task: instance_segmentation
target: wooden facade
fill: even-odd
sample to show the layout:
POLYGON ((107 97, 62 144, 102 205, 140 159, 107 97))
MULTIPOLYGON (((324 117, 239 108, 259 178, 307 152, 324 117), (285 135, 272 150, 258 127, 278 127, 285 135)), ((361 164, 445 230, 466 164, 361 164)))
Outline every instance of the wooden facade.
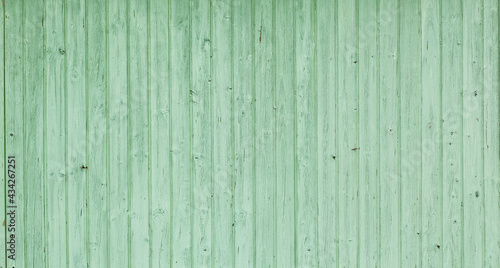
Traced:
POLYGON ((322 267, 500 267, 499 0, 115 0, 3 0, 0 9, 0 71, 2 132, 1 165, 5 190, 0 193, 0 208, 6 219, 0 229, 0 267, 322 267))

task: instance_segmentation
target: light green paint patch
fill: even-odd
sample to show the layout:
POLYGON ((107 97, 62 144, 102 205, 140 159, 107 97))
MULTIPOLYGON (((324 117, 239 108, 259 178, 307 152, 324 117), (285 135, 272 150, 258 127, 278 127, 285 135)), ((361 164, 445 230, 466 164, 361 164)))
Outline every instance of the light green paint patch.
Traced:
MULTIPOLYGON (((3 89, 0 111, 3 144, 0 168, 7 175, 6 156, 16 156, 16 261, 1 253, 0 267, 211 267, 500 267, 500 201, 499 0, 450 1, 362 0, 271 0, 69 1, 47 0, 43 1, 4 1, 1 6, 0 35, 0 85, 3 89)), ((0 195, 1 213, 6 216, 7 190, 0 195)), ((7 241, 9 221, 0 227, 1 242, 7 241)), ((0 181, 7 185, 6 175, 0 181)), ((3 242, 0 251, 7 252, 3 242)))

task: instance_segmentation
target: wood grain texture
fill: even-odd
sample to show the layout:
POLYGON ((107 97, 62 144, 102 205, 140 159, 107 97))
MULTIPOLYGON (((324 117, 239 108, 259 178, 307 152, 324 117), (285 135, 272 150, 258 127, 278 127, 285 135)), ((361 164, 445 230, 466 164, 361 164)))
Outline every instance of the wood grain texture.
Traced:
POLYGON ((24 59, 24 87, 22 93, 24 96, 24 107, 31 107, 24 110, 24 137, 25 139, 23 153, 25 157, 24 166, 19 165, 23 170, 26 181, 22 190, 26 197, 24 203, 25 216, 24 220, 25 244, 25 267, 33 267, 45 265, 44 245, 44 195, 42 190, 44 186, 42 177, 44 160, 43 155, 43 140, 44 136, 43 121, 43 111, 44 107, 43 98, 43 72, 44 68, 43 63, 43 45, 40 45, 39 40, 43 40, 43 0, 30 5, 25 3, 23 14, 26 14, 23 19, 24 26, 24 39, 25 45, 23 51, 24 59))
POLYGON ((491 0, 485 0, 483 3, 484 7, 483 20, 483 54, 484 60, 483 65, 484 72, 483 76, 484 90, 483 96, 484 136, 483 138, 484 160, 483 166, 484 170, 484 199, 485 209, 484 222, 485 226, 484 235, 484 255, 483 266, 486 267, 500 266, 500 230, 498 226, 500 219, 500 153, 499 136, 500 118, 499 114, 500 110, 499 88, 500 84, 499 45, 499 32, 500 28, 499 11, 499 1, 491 0))
POLYGON ((380 236, 378 248, 379 254, 377 267, 387 267, 393 265, 399 265, 400 261, 399 251, 400 245, 399 233, 400 227, 399 223, 400 209, 399 197, 400 191, 400 155, 399 144, 400 130, 399 126, 400 98, 397 81, 398 72, 397 67, 399 56, 398 48, 399 44, 398 31, 399 15, 398 2, 393 0, 379 0, 379 6, 377 11, 378 29, 378 72, 379 102, 379 131, 380 139, 378 155, 380 162, 380 178, 378 187, 379 195, 378 206, 380 221, 378 225, 380 236))
POLYGON ((86 234, 87 200, 87 185, 86 176, 87 170, 82 167, 87 166, 86 160, 87 154, 87 95, 86 63, 87 43, 85 26, 87 22, 85 2, 73 2, 69 1, 65 5, 65 53, 66 77, 65 91, 66 101, 65 105, 66 123, 66 168, 66 235, 67 245, 66 250, 68 258, 66 266, 75 267, 87 267, 87 238, 86 234))
POLYGON ((107 152, 109 156, 109 160, 108 164, 109 170, 109 184, 108 188, 109 192, 108 215, 108 254, 110 267, 129 267, 129 255, 128 208, 128 191, 129 191, 127 162, 128 158, 128 108, 127 110, 128 103, 127 40, 127 3, 121 5, 122 1, 114 0, 109 0, 107 4, 108 6, 108 15, 107 17, 108 25, 107 67, 108 77, 107 85, 108 89, 108 115, 109 119, 107 128, 109 129, 108 136, 107 152))
POLYGON ((66 251, 67 246, 66 239, 66 176, 65 168, 66 164, 65 152, 66 122, 65 103, 66 97, 65 92, 66 76, 64 32, 65 18, 64 3, 60 1, 45 1, 44 24, 45 49, 44 62, 44 131, 45 135, 44 142, 45 159, 44 163, 45 169, 44 177, 45 181, 44 189, 45 203, 45 237, 50 238, 45 241, 46 267, 66 267, 68 258, 66 251))
POLYGON ((274 235, 275 231, 274 212, 275 180, 274 170, 275 166, 274 162, 275 144, 274 125, 275 115, 274 102, 274 60, 273 56, 274 38, 274 32, 272 16, 273 10, 273 1, 265 1, 253 0, 253 28, 252 35, 254 35, 253 41, 254 63, 254 81, 253 85, 255 89, 254 105, 255 107, 254 130, 256 166, 255 175, 255 226, 256 260, 255 265, 258 267, 273 267, 275 264, 275 248, 274 235))
POLYGON ((379 95, 379 90, 377 82, 377 75, 379 70, 377 68, 377 26, 376 22, 377 14, 377 10, 376 1, 366 1, 360 0, 358 8, 358 55, 357 59, 358 71, 358 92, 359 104, 358 135, 360 152, 359 157, 359 212, 358 256, 358 262, 360 267, 373 267, 377 266, 377 247, 379 239, 379 232, 377 225, 380 220, 376 201, 379 197, 377 188, 380 177, 379 167, 380 161, 378 157, 378 149, 380 134, 378 131, 379 115, 378 111, 379 107, 378 99, 379 95))
MULTIPOLYGON (((10 240, 12 233, 15 237, 15 256, 12 258, 7 258, 5 263, 6 267, 23 267, 26 263, 25 247, 27 241, 25 237, 24 213, 26 205, 24 182, 25 159, 24 148, 24 112, 25 108, 24 103, 25 81, 24 69, 25 65, 24 59, 26 46, 24 39, 24 6, 20 1, 4 4, 5 13, 4 24, 4 64, 9 67, 4 69, 4 106, 5 110, 4 119, 4 126, 5 136, 4 143, 5 149, 4 153, 5 157, 14 156, 15 160, 13 167, 15 171, 15 195, 11 197, 7 196, 5 212, 5 220, 7 227, 6 238, 10 240), (12 216, 6 214, 12 212, 11 208, 15 210, 15 224, 12 225, 10 220, 12 216), (12 199, 14 204, 9 201, 12 199)), ((6 186, 5 191, 6 195, 13 194, 7 190, 13 190, 6 186)), ((10 179, 9 172, 6 171, 5 176, 6 180, 10 179)), ((11 255, 5 252, 6 256, 11 255)))
POLYGON ((233 127, 232 120, 233 102, 232 67, 231 63, 232 59, 231 48, 232 44, 231 25, 232 20, 231 7, 231 1, 225 0, 211 0, 211 35, 210 39, 211 45, 211 75, 210 79, 211 93, 212 167, 212 212, 211 216, 212 234, 211 240, 212 244, 211 267, 229 267, 234 266, 234 234, 233 207, 234 191, 233 180, 234 174, 233 127))
POLYGON ((400 241, 399 266, 404 267, 413 267, 419 265, 422 258, 421 252, 422 230, 422 190, 422 162, 423 158, 422 137, 422 107, 423 103, 422 96, 422 52, 421 7, 418 1, 409 1, 399 0, 399 19, 398 23, 399 35, 397 69, 397 83, 399 91, 399 125, 400 131, 398 140, 399 144, 400 159, 399 193, 398 199, 400 213, 399 218, 400 241))
POLYGON ((129 208, 128 212, 129 224, 129 265, 134 268, 149 263, 149 223, 149 186, 150 182, 149 173, 149 119, 148 115, 150 90, 148 80, 148 49, 147 27, 148 15, 147 2, 136 0, 128 0, 127 18, 128 24, 127 68, 128 98, 127 102, 128 116, 127 132, 128 144, 127 164, 128 172, 128 196, 129 208))
POLYGON ((170 117, 171 133, 170 140, 171 144, 170 153, 172 193, 172 233, 171 252, 172 250, 171 263, 172 267, 180 266, 184 267, 191 266, 192 257, 191 240, 191 215, 192 211, 191 200, 191 139, 190 120, 191 116, 190 111, 190 91, 191 83, 189 61, 190 63, 190 5, 188 1, 170 1, 170 43, 170 117))
MULTIPOLYGON (((337 144, 335 138, 337 129, 336 118, 336 109, 338 104, 336 94, 338 92, 337 75, 337 62, 338 58, 337 47, 337 29, 326 31, 320 30, 330 27, 332 23, 336 23, 338 16, 337 8, 329 1, 324 1, 318 0, 316 8, 317 12, 316 29, 316 43, 317 47, 316 56, 316 78, 318 96, 317 113, 318 155, 318 202, 318 266, 323 267, 331 265, 336 267, 337 263, 337 253, 339 250, 337 220, 338 211, 337 186, 337 178, 336 167, 338 152, 336 149, 337 144)), ((292 195, 286 202, 293 199, 292 195)), ((293 215, 293 211, 289 211, 290 214, 293 215)), ((280 91, 281 95, 286 95, 280 91)), ((373 97, 372 101, 377 101, 373 97)), ((278 77, 283 78, 279 74, 278 77)))
POLYGON ((170 60, 169 45, 169 5, 165 5, 162 1, 149 1, 149 43, 148 50, 149 72, 150 102, 149 116, 150 140, 149 168, 150 176, 150 225, 149 229, 150 241, 150 267, 170 267, 172 233, 171 232, 171 203, 172 193, 170 171, 170 109, 169 64, 170 60))
MULTIPOLYGON (((500 176, 499 1, 315 0, 201 0, 5 1, 0 8, 0 86, 4 89, 0 102, 2 164, 4 189, 0 201, 5 221, 7 185, 6 156, 16 155, 16 260, 7 260, 7 254, 1 254, 0 267, 214 267, 500 267, 500 176)), ((5 252, 7 229, 5 224, 0 226, 1 249, 5 252)))
POLYGON ((252 40, 257 35, 253 32, 252 21, 252 2, 243 0, 232 1, 232 18, 233 22, 232 37, 232 69, 233 74, 232 79, 233 89, 234 151, 234 213, 234 262, 236 267, 255 267, 256 242, 254 238, 255 232, 254 196, 255 190, 255 166, 254 135, 253 130, 255 114, 254 110, 255 96, 253 75, 248 75, 253 73, 253 44, 252 40))
POLYGON ((421 247, 421 267, 443 267, 442 259, 443 255, 442 245, 443 221, 443 199, 442 154, 443 150, 442 135, 442 94, 441 79, 442 65, 440 60, 441 46, 440 40, 441 30, 440 15, 442 11, 440 6, 431 1, 421 0, 421 53, 422 60, 421 71, 422 104, 421 135, 422 170, 421 195, 421 247))
POLYGON ((317 93, 314 82, 315 38, 315 5, 310 1, 295 1, 295 33, 294 37, 295 47, 295 74, 295 97, 295 113, 294 118, 295 122, 295 176, 294 181, 295 191, 295 266, 302 267, 311 267, 317 265, 317 171, 317 132, 316 121, 317 93))
POLYGON ((212 226, 211 213, 211 166, 212 162, 211 153, 211 141, 210 124, 211 95, 210 88, 210 57, 211 53, 210 26, 210 2, 205 0, 192 1, 191 12, 191 30, 190 34, 191 50, 190 62, 191 88, 190 90, 191 120, 192 141, 191 154, 191 178, 192 182, 191 186, 192 196, 191 200, 193 210, 191 214, 192 224, 192 263, 193 267, 209 267, 211 263, 212 242, 211 235, 212 226))
POLYGON ((295 81, 295 22, 294 18, 295 12, 295 4, 293 1, 277 0, 276 5, 275 26, 276 32, 275 48, 276 80, 276 96, 275 100, 276 114, 276 163, 276 224, 277 228, 276 233, 277 238, 276 251, 276 255, 277 266, 290 267, 294 266, 296 261, 295 254, 295 235, 289 235, 295 232, 295 142, 295 81))
POLYGON ((452 1, 443 1, 441 6, 442 52, 441 56, 442 66, 441 72, 442 94, 442 130, 443 192, 443 262, 452 267, 458 267, 462 265, 463 249, 463 179, 463 164, 462 139, 463 133, 462 124, 463 120, 461 112, 462 106, 462 58, 463 41, 462 36, 462 8, 460 3, 452 1))
POLYGON ((107 209, 108 201, 107 152, 106 148, 108 131, 107 124, 108 101, 107 94, 107 57, 106 42, 107 38, 106 29, 106 20, 107 8, 104 1, 86 1, 87 18, 86 33, 87 42, 86 67, 87 112, 86 116, 87 126, 87 156, 86 163, 87 167, 86 182, 87 211, 93 216, 86 217, 87 255, 87 262, 89 267, 106 267, 108 263, 108 216, 107 209))
POLYGON ((464 217, 464 253, 470 253, 463 255, 463 263, 465 267, 469 266, 479 267, 483 266, 485 253, 484 242, 485 237, 484 184, 484 117, 483 113, 484 93, 484 72, 483 65, 484 59, 483 48, 483 1, 463 1, 463 16, 465 23, 463 23, 463 107, 462 111, 463 123, 463 161, 464 191, 463 195, 464 217))
POLYGON ((339 253, 338 262, 339 267, 349 267, 358 266, 358 229, 359 167, 359 156, 364 149, 359 146, 358 134, 359 114, 358 57, 358 1, 339 1, 337 6, 339 23, 338 38, 343 41, 338 43, 337 74, 338 84, 337 99, 345 100, 338 103, 337 108, 338 115, 336 120, 338 129, 336 134, 337 142, 337 154, 338 186, 337 190, 338 200, 338 215, 339 219, 338 230, 339 253))

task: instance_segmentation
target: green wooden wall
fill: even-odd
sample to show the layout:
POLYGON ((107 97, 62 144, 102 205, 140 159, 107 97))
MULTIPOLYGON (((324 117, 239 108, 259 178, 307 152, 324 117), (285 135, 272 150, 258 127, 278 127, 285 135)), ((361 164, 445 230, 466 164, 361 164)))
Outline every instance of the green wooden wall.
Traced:
POLYGON ((0 243, 0 267, 408 267, 500 267, 499 0, 139 0, 3 0, 0 12, 0 54, 1 116, 2 184, 0 213, 8 217, 0 230, 1 241, 10 241, 9 156, 15 156, 16 260, 7 259, 10 244, 0 243))

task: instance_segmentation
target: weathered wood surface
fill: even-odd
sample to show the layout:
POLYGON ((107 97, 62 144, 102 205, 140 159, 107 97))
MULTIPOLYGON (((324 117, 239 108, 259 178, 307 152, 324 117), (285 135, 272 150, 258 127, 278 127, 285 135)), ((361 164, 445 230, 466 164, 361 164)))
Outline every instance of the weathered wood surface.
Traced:
POLYGON ((1 214, 8 213, 7 157, 16 156, 16 260, 7 259, 6 242, 9 238, 9 217, 0 228, 0 267, 207 267, 500 267, 500 174, 499 1, 315 0, 174 0, 78 1, 66 0, 22 1, 4 0, 0 9, 0 85, 3 89, 0 112, 4 122, 0 127, 2 183, 7 186, 0 196, 1 214))

